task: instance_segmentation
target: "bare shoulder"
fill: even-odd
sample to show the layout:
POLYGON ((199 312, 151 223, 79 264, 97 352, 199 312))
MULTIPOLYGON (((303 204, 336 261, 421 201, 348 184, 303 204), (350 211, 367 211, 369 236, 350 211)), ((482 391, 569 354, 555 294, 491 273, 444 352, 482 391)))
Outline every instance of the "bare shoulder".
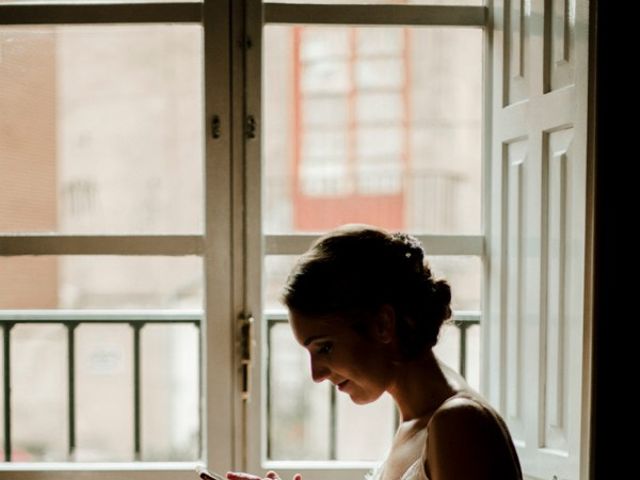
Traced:
POLYGON ((461 417, 463 419, 481 419, 487 417, 491 417, 494 412, 493 408, 482 398, 468 395, 452 398, 446 401, 441 407, 437 409, 432 418, 431 423, 438 423, 443 421, 448 422, 454 422, 461 417))
POLYGON ((436 411, 431 419, 425 447, 426 451, 426 467, 432 480, 443 480, 469 478, 480 479, 498 478, 511 479, 520 478, 519 465, 511 439, 505 424, 492 407, 480 399, 463 397, 448 400, 436 411))
POLYGON ((440 438, 445 439, 449 437, 456 437, 456 439, 467 436, 488 435, 487 427, 494 421, 494 415, 489 406, 478 400, 465 397, 450 399, 436 411, 430 421, 429 428, 429 438, 433 440, 440 438))

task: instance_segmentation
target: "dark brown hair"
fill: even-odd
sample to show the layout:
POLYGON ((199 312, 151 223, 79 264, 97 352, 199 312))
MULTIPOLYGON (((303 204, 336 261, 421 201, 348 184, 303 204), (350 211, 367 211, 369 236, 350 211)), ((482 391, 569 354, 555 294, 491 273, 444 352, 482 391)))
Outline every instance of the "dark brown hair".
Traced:
POLYGON ((451 291, 447 281, 434 279, 428 264, 424 258, 424 251, 419 241, 413 236, 403 233, 389 233, 381 229, 364 225, 347 225, 327 234, 317 240, 305 254, 301 256, 288 277, 282 296, 283 303, 290 309, 309 316, 322 316, 334 314, 342 314, 355 319, 362 319, 386 304, 393 306, 396 316, 396 331, 403 354, 410 359, 436 344, 440 328, 444 322, 451 317, 451 291))

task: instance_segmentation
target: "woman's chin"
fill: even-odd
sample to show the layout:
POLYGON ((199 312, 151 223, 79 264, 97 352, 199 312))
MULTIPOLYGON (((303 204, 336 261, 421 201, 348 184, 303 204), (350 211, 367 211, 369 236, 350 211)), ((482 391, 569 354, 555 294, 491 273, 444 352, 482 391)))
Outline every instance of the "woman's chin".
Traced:
POLYGON ((365 405, 373 402, 377 400, 381 395, 359 395, 357 391, 353 393, 349 393, 350 399, 351 397, 352 402, 358 405, 365 405))

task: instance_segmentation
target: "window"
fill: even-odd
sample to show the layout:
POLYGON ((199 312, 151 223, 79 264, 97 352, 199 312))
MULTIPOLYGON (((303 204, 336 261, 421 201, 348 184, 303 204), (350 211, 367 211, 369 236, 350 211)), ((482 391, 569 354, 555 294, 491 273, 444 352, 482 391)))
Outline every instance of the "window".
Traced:
MULTIPOLYGON (((128 477, 148 477, 148 471, 173 472, 174 478, 192 478, 194 462, 204 457, 228 456, 225 447, 213 447, 206 434, 214 430, 231 439, 231 427, 202 412, 232 411, 230 303, 228 261, 232 247, 223 232, 229 231, 230 219, 215 221, 218 209, 230 210, 224 200, 231 187, 222 167, 229 156, 229 115, 228 52, 211 51, 212 43, 227 46, 228 22, 203 20, 202 5, 195 3, 156 5, 30 5, 1 3, 0 8, 0 171, 0 316, 3 344, 2 470, 61 471, 69 479, 87 469, 107 478, 115 468, 128 477), (216 139, 210 138, 204 118, 206 104, 227 127, 216 139), (207 395, 207 384, 231 392, 228 397, 207 395), (215 93, 204 88, 209 83, 219 86, 215 93), (224 372, 213 367, 226 364, 224 372)), ((217 19, 230 16, 226 6, 217 1, 206 12, 217 19)))
POLYGON ((457 325, 444 331, 438 351, 505 413, 527 470, 540 477, 577 478, 586 468, 586 442, 579 442, 588 410, 580 367, 590 352, 575 340, 589 324, 584 312, 587 201, 586 180, 586 40, 587 0, 535 4, 499 1, 486 8, 481 0, 345 2, 341 0, 278 2, 216 0, 113 4, 0 2, 0 324, 2 328, 2 475, 77 478, 89 470, 99 479, 192 479, 194 463, 205 460, 213 470, 277 468, 282 477, 301 470, 305 479, 350 478, 365 473, 385 452, 397 421, 390 399, 357 410, 325 385, 312 385, 304 352, 294 347, 277 296, 293 260, 322 232, 346 222, 365 222, 418 234, 436 273, 452 281, 457 325), (544 32, 543 42, 528 41, 535 32, 544 32))
POLYGON ((340 469, 358 468, 361 475, 387 452, 398 419, 389 396, 369 406, 355 406, 326 385, 311 382, 306 354, 296 348, 277 295, 296 257, 321 232, 345 223, 370 223, 394 230, 407 230, 422 237, 435 274, 447 277, 454 285, 457 324, 443 332, 438 350, 448 363, 462 370, 474 385, 479 385, 479 315, 482 289, 481 184, 482 158, 483 40, 482 15, 476 24, 462 29, 452 14, 451 25, 408 25, 393 11, 381 20, 379 11, 367 16, 357 5, 339 8, 311 5, 293 8, 280 4, 271 9, 266 5, 266 23, 263 31, 262 170, 251 185, 264 190, 263 220, 265 245, 262 336, 266 356, 264 406, 254 405, 249 431, 257 432, 265 420, 262 439, 253 435, 253 470, 272 467, 285 476, 305 466, 307 475, 316 478, 354 474, 340 469))

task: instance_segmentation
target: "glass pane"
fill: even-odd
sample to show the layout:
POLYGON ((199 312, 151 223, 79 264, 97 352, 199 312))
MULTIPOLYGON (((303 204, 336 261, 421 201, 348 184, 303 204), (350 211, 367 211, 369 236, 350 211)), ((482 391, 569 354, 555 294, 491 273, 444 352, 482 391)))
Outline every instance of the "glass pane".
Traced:
POLYGON ((267 318, 268 326, 269 351, 267 408, 268 424, 267 458, 274 460, 331 460, 330 452, 335 441, 331 439, 331 423, 336 419, 332 411, 330 396, 331 390, 329 383, 316 384, 310 379, 307 353, 295 341, 287 323, 270 322, 267 318))
POLYGON ((265 281, 263 288, 264 308, 268 311, 283 311, 285 307, 281 303, 280 298, 282 290, 288 275, 297 260, 297 256, 289 255, 270 255, 265 257, 264 269, 265 271, 265 281))
POLYGON ((68 386, 66 329, 60 325, 16 325, 11 331, 11 378, 12 462, 67 461, 68 441, 68 411, 67 392, 68 386))
POLYGON ((396 429, 396 410, 391 395, 385 394, 374 403, 363 405, 355 405, 348 396, 339 391, 336 395, 337 407, 336 459, 347 461, 378 461, 386 455, 390 448, 392 439, 396 429))
POLYGON ((47 231, 65 233, 189 233, 202 231, 202 166, 203 162, 202 87, 202 30, 198 25, 109 25, 105 26, 0 27, 0 158, 0 232, 47 231))
POLYGON ((134 461, 133 356, 133 331, 128 325, 79 325, 76 334, 76 370, 77 446, 74 460, 86 462, 115 461, 134 461))
POLYGON ((469 28, 451 28, 267 26, 265 30, 264 91, 265 133, 265 232, 270 233, 322 232, 345 223, 367 223, 415 233, 446 234, 478 234, 481 230, 481 172, 482 30, 469 28))
POLYGON ((158 309, 201 309, 203 305, 203 285, 202 262, 201 257, 105 256, 47 256, 35 257, 22 256, 18 257, 0 257, 0 309, 35 309, 39 308, 84 309, 92 308, 117 309, 145 308, 158 309))
POLYGON ((141 332, 141 346, 142 356, 141 375, 142 429, 141 436, 143 461, 178 461, 195 460, 199 458, 200 433, 199 402, 199 331, 195 325, 157 325, 149 324, 141 332))
POLYGON ((480 257, 468 256, 433 256, 428 258, 429 264, 433 274, 437 278, 443 278, 447 280, 452 290, 452 306, 454 311, 480 311, 481 300, 482 263, 480 257))

